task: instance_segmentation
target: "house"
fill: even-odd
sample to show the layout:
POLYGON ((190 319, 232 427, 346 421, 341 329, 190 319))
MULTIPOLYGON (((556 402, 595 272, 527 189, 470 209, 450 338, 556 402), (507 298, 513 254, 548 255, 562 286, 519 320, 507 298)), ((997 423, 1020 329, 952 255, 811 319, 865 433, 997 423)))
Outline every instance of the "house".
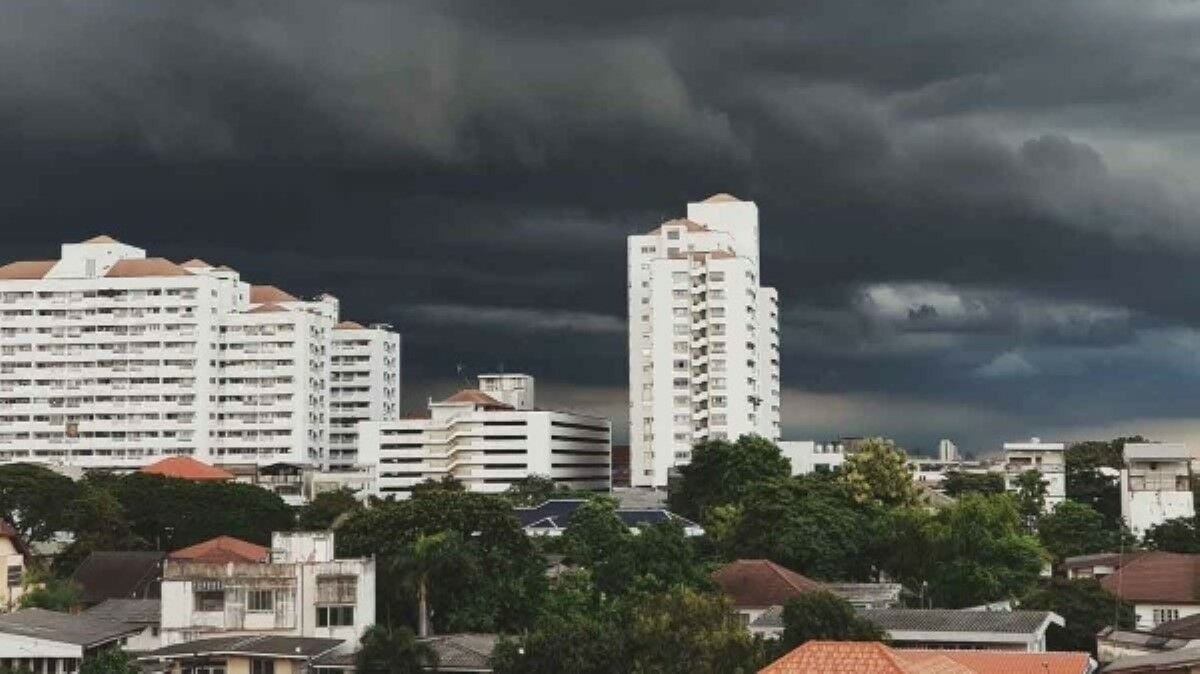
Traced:
POLYGON ((858 611, 859 616, 874 623, 887 632, 889 639, 894 646, 913 648, 983 649, 1011 651, 1042 652, 1046 650, 1046 632, 1050 625, 1065 626, 1065 619, 1052 612, 1023 610, 1003 611, 936 609, 863 609, 858 611))
POLYGON ((1028 653, 1004 651, 915 650, 892 648, 878 642, 848 642, 810 641, 800 646, 759 671, 759 674, 1089 674, 1095 669, 1087 653, 1069 652, 1043 653, 1028 653))
POLYGON ((1148 529, 1169 519, 1194 517, 1195 513, 1191 485, 1191 469, 1192 453, 1186 445, 1175 443, 1126 443, 1123 452, 1124 464, 1120 470, 1121 513, 1126 525, 1135 536, 1142 537, 1148 529))
MULTIPOLYGON (((492 653, 498 641, 497 635, 465 633, 433 636, 419 640, 431 647, 437 656, 438 660, 437 672, 489 673, 493 671, 490 662, 492 653)), ((356 652, 343 650, 329 653, 314 660, 311 666, 314 674, 337 674, 343 672, 355 672, 356 652)))
POLYGON ((1141 553, 1101 580, 1102 587, 1134 606, 1136 617, 1135 629, 1145 631, 1151 630, 1165 623, 1200 613, 1200 554, 1185 554, 1154 551, 1141 553))
POLYGON ((229 536, 221 536, 172 552, 167 556, 168 560, 177 561, 188 561, 218 563, 231 562, 240 562, 259 563, 268 561, 270 557, 270 550, 262 546, 229 536))
POLYGON ((1144 673, 1167 674, 1195 674, 1200 671, 1200 648, 1189 648, 1167 652, 1133 656, 1121 658, 1105 666, 1100 670, 1105 674, 1140 674, 1144 673))
MULTIPOLYGON (((528 535, 541 536, 559 536, 565 531, 571 515, 580 507, 586 503, 586 499, 552 499, 533 507, 515 507, 514 513, 528 535)), ((664 508, 644 507, 632 508, 618 507, 615 513, 629 529, 636 533, 640 528, 668 522, 675 522, 682 526, 687 536, 701 536, 705 532, 698 524, 677 515, 664 508)))
POLYGON ((273 535, 269 561, 202 561, 167 559, 162 581, 162 644, 166 646, 206 638, 265 635, 342 640, 352 645, 375 620, 375 561, 371 559, 337 559, 334 555, 334 532, 278 532, 273 535))
POLYGON ((30 556, 30 551, 17 531, 8 521, 0 519, 0 562, 6 573, 4 586, 0 587, 0 611, 10 611, 16 608, 23 593, 24 572, 30 556))
POLYGON ((1123 553, 1107 552, 1070 557, 1064 560, 1062 566, 1067 575, 1068 579, 1092 578, 1101 579, 1114 573, 1122 564, 1134 560, 1141 552, 1135 552, 1123 553))
POLYGON ((286 674, 308 671, 316 660, 340 648, 345 649, 345 642, 340 639, 271 635, 245 635, 210 638, 168 645, 141 656, 139 660, 148 667, 156 667, 170 674, 222 674, 226 672, 250 674, 286 674))
POLYGON ((163 564, 165 553, 158 551, 99 551, 89 554, 76 569, 71 580, 81 588, 81 602, 88 606, 98 604, 108 599, 154 599, 159 598, 163 564))
POLYGON ((128 651, 138 653, 157 649, 160 645, 161 602, 157 599, 109 599, 86 610, 81 614, 87 617, 127 625, 139 631, 126 637, 122 647, 128 651))
POLYGON ((138 472, 153 475, 159 475, 164 477, 204 482, 225 482, 234 480, 235 476, 231 473, 222 469, 205 463, 188 456, 173 456, 153 463, 140 468, 138 472))
POLYGON ((141 627, 85 614, 71 614, 39 609, 23 609, 0 616, 0 668, 18 668, 45 674, 77 672, 84 658, 104 648, 121 646, 127 639, 139 634, 141 627))

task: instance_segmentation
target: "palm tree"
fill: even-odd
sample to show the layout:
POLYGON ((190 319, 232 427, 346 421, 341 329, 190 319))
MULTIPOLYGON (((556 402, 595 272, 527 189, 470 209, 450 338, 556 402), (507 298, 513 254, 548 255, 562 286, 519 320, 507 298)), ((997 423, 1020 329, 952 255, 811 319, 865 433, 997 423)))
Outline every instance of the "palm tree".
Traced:
POLYGON ((360 643, 360 648, 356 656, 356 671, 360 674, 418 674, 429 671, 437 671, 438 659, 436 652, 429 644, 421 641, 408 626, 395 627, 376 624, 369 627, 365 632, 360 643))
POLYGON ((444 531, 436 534, 420 536, 417 540, 406 548, 405 553, 392 560, 392 570, 396 577, 403 579, 403 584, 416 594, 418 607, 418 637, 428 637, 431 633, 429 602, 430 578, 436 573, 460 569, 466 561, 467 553, 460 537, 452 532, 444 531))

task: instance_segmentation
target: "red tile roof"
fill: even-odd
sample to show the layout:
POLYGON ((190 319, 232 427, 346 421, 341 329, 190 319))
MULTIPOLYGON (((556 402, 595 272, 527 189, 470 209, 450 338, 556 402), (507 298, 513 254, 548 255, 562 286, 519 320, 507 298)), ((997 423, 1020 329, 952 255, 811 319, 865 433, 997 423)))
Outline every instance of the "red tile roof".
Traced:
POLYGON ((139 472, 195 481, 219 481, 232 480, 235 476, 225 470, 209 465, 190 457, 184 456, 167 458, 141 468, 139 472))
POLYGON ((828 589, 822 584, 765 559, 752 559, 733 561, 712 574, 713 580, 730 599, 735 607, 758 607, 781 606, 791 599, 807 592, 824 591, 828 589))
POLYGON ((1110 592, 1129 602, 1178 603, 1200 603, 1200 554, 1182 554, 1155 551, 1142 553, 1135 559, 1127 562, 1117 571, 1101 580, 1101 585, 1110 592))
POLYGON ((269 560, 270 552, 268 548, 229 536, 221 536, 172 552, 168 556, 169 560, 209 562, 213 563, 242 562, 261 563, 269 560))
POLYGON ((34 261, 16 261, 0 266, 0 279, 7 280, 19 280, 42 279, 57 264, 58 260, 36 260, 34 261))
POLYGON ((358 330, 365 329, 363 325, 353 321, 342 321, 335 325, 333 329, 342 330, 358 330))
POLYGON ((212 265, 201 259, 197 258, 193 258, 180 264, 180 266, 188 269, 197 268, 211 268, 212 265))
POLYGON ((725 193, 718 193, 704 199, 702 203, 716 203, 739 202, 742 201, 731 194, 725 193))
POLYGON ((759 672, 759 674, 1087 674, 1090 668, 1089 654, 1080 652, 1054 652, 1032 653, 1014 651, 976 650, 967 651, 941 650, 894 649, 877 642, 844 642, 810 641, 795 649, 759 672))
POLYGON ((442 402, 447 403, 471 403, 489 409, 513 409, 512 406, 500 401, 477 389, 464 389, 459 391, 442 402))
POLYGON ((282 312, 289 311, 286 308, 274 303, 267 303, 253 308, 247 311, 247 313, 259 313, 282 312))
POLYGON ((142 259, 124 259, 116 262, 104 276, 112 278, 154 277, 179 276, 185 276, 191 274, 186 269, 164 258, 157 257, 142 259))
POLYGON ((80 243, 89 244, 116 244, 120 242, 109 236, 105 235, 99 235, 86 240, 80 243))
POLYGON ((250 291, 249 301, 254 304, 267 303, 292 302, 298 301, 298 299, 290 294, 274 286, 268 285, 252 285, 250 291))

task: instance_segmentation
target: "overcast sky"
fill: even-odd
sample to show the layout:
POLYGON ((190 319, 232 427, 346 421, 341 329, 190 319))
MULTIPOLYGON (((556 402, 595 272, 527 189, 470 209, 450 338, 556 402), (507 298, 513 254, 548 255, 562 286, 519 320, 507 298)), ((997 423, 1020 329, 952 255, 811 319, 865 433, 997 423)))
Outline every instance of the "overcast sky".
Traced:
POLYGON ((626 420, 625 237, 682 214, 686 203, 723 190, 759 203, 765 278, 781 295, 785 436, 798 439, 881 433, 928 452, 942 436, 984 453, 1021 436, 1080 438, 1139 432, 1160 439, 1200 439, 1200 115, 1200 4, 1178 0, 631 1, 167 2, 41 0, 0 4, 0 260, 51 257, 60 243, 103 232, 177 260, 198 256, 299 294, 334 293, 348 318, 394 323, 404 334, 404 408, 413 409, 455 388, 456 369, 525 371, 538 377, 540 403, 608 413, 623 439, 626 420))

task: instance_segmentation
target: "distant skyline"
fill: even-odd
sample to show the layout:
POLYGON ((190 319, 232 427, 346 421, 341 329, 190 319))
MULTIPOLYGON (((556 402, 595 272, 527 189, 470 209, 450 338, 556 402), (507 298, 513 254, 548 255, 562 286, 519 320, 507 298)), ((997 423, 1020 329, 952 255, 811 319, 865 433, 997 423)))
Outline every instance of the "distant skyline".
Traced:
POLYGON ((1200 284, 1189 273, 1200 264, 1200 84, 1200 4, 1171 1, 857 2, 482 3, 459 0, 182 3, 99 0, 84 5, 50 0, 0 7, 0 261, 53 257, 60 243, 104 233, 178 261, 197 256, 301 295, 332 292, 355 320, 393 323, 404 335, 403 407, 411 411, 458 388, 460 362, 468 374, 499 369, 537 376, 539 403, 610 415, 619 441, 626 432, 625 237, 684 214, 682 204, 724 191, 759 204, 764 282, 781 292, 784 437, 822 440, 844 435, 885 435, 930 455, 944 436, 969 453, 997 452, 1003 440, 1108 438, 1126 434, 1200 443, 1200 284))

